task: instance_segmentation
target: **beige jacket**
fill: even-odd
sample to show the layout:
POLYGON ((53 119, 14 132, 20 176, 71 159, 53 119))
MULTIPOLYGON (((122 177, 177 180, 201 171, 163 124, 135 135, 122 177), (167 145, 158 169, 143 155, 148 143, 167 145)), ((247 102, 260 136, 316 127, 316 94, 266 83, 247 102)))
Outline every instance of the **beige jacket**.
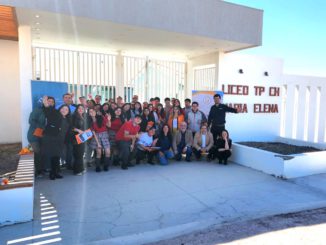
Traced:
MULTIPOLYGON (((177 146, 181 141, 181 132, 182 131, 178 130, 173 139, 173 144, 172 144, 174 152, 177 152, 177 146)), ((192 131, 188 129, 186 131, 185 140, 186 146, 190 146, 190 148, 193 144, 193 140, 192 131)))
MULTIPOLYGON (((197 132, 194 137, 194 140, 193 147, 199 150, 202 148, 202 137, 200 132, 197 132)), ((211 132, 207 132, 206 137, 206 147, 207 151, 211 149, 214 144, 214 141, 213 136, 211 132)))

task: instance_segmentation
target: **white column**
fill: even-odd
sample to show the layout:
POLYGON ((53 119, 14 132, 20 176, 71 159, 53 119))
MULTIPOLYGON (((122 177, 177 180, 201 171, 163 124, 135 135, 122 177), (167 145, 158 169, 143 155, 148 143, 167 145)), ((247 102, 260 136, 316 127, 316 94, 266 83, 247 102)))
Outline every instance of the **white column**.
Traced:
POLYGON ((123 57, 121 54, 121 52, 118 52, 118 54, 116 57, 116 80, 117 78, 116 85, 116 97, 121 96, 124 100, 124 78, 123 65, 124 67, 123 61, 123 57))
POLYGON ((22 146, 24 147, 28 145, 27 136, 29 125, 28 123, 29 115, 32 110, 31 82, 32 76, 32 51, 31 30, 31 26, 19 26, 18 30, 19 36, 19 61, 20 83, 20 99, 21 97, 20 106, 21 119, 22 135, 22 146))

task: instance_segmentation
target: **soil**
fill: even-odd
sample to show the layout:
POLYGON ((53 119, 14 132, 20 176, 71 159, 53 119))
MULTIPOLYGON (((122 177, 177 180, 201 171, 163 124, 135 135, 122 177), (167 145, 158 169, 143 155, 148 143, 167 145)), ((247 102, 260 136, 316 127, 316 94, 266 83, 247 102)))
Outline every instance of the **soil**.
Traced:
POLYGON ((291 240, 294 241, 296 240, 290 232, 291 228, 305 227, 305 232, 297 233, 297 240, 301 240, 300 244, 325 244, 323 239, 320 236, 319 226, 326 223, 326 208, 317 209, 266 217, 247 221, 242 221, 209 228, 205 230, 194 232, 174 238, 149 244, 151 245, 169 245, 173 244, 178 245, 197 245, 230 244, 244 245, 259 244, 291 244, 291 240), (256 239, 265 234, 266 237, 255 242, 256 239), (272 240, 268 241, 272 234, 275 234, 272 240))
POLYGON ((18 154, 21 149, 21 143, 16 143, 12 144, 0 144, 0 176, 7 173, 12 172, 17 170, 17 167, 19 159, 19 154, 18 154))
POLYGON ((302 153, 313 152, 323 151, 321 150, 313 147, 303 146, 299 146, 293 145, 277 142, 237 142, 237 143, 251 147, 257 148, 259 149, 268 151, 284 155, 298 154, 302 153))

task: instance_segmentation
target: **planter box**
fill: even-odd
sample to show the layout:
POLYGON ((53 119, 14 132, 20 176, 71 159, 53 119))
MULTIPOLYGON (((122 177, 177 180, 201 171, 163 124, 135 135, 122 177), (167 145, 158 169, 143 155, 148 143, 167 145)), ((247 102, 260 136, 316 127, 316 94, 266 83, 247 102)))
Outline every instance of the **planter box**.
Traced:
POLYGON ((12 181, 7 185, 0 185, 0 198, 1 202, 0 215, 0 226, 9 225, 17 223, 25 222, 33 220, 33 212, 34 190, 34 166, 33 155, 25 155, 20 158, 17 170, 14 181, 12 181))
MULTIPOLYGON (((289 155, 283 155, 243 145, 236 143, 232 144, 233 153, 230 160, 241 165, 249 167, 277 177, 284 178, 286 179, 300 177, 316 174, 326 173, 326 151, 314 152, 289 155)), ((275 141, 295 145, 302 145, 311 146, 320 149, 325 149, 325 144, 316 144, 282 138, 279 138, 275 141)))

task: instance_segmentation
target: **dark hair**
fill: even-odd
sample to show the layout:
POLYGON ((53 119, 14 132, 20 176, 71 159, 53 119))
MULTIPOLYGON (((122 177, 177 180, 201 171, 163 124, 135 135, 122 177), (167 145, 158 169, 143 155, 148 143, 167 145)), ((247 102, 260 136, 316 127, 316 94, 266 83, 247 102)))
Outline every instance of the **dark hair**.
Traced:
POLYGON ((154 100, 156 100, 160 102, 160 98, 159 97, 155 97, 154 100))
POLYGON ((80 104, 79 103, 76 107, 75 112, 74 110, 73 116, 79 116, 78 111, 78 110, 80 107, 84 108, 84 111, 83 116, 85 113, 85 109, 84 105, 80 104))
POLYGON ((104 116, 105 113, 109 113, 110 107, 109 103, 103 103, 101 107, 101 111, 104 116), (108 106, 108 110, 106 111, 104 111, 104 106, 108 105, 106 106, 108 106))
POLYGON ((199 105, 198 102, 194 101, 193 103, 192 101, 192 105, 196 104, 198 106, 199 105))
POLYGON ((154 98, 150 98, 150 102, 154 101, 154 98))
POLYGON ((163 100, 166 102, 167 101, 171 101, 171 99, 167 97, 163 100))
POLYGON ((60 111, 63 107, 67 107, 68 108, 68 112, 67 116, 70 116, 71 112, 70 108, 67 104, 63 104, 57 109, 60 113, 60 111))
POLYGON ((55 107, 56 102, 54 97, 50 96, 48 96, 48 99, 52 99, 54 102, 54 106, 52 107, 55 107))
POLYGON ((221 99, 221 95, 220 94, 216 94, 215 93, 214 98, 217 97, 221 99))
POLYGON ((137 101, 137 102, 134 103, 134 109, 131 110, 134 112, 135 112, 136 108, 135 110, 135 105, 138 104, 140 106, 139 111, 140 114, 142 114, 142 104, 141 103, 137 101))
POLYGON ((134 119, 135 118, 137 118, 142 119, 141 115, 135 115, 134 119))
POLYGON ((191 99, 187 98, 183 101, 191 103, 191 99))
POLYGON ((225 129, 223 129, 219 135, 222 139, 222 134, 224 130, 227 134, 227 139, 229 139, 229 132, 225 129))
POLYGON ((71 96, 71 94, 70 93, 67 93, 63 94, 62 98, 63 98, 67 95, 71 96))
POLYGON ((172 142, 172 135, 169 125, 165 123, 165 124, 162 125, 162 127, 159 138, 161 138, 165 136, 164 133, 163 129, 166 125, 167 126, 169 130, 167 136, 170 142, 172 142))

